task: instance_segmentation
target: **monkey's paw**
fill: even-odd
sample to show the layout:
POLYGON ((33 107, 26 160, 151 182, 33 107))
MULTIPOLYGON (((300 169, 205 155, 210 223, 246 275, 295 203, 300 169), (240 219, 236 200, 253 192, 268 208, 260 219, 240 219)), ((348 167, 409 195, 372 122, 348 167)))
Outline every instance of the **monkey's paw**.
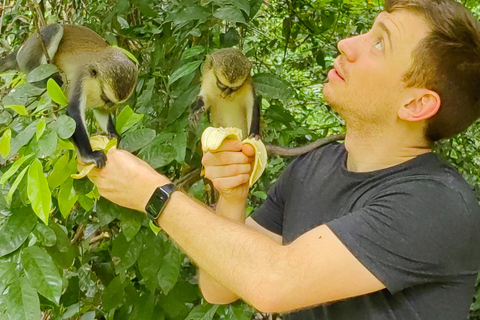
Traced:
POLYGON ((84 177, 95 167, 100 169, 105 166, 106 161, 106 157, 105 153, 111 148, 116 148, 117 143, 116 139, 109 140, 107 137, 98 135, 91 138, 90 143, 92 147, 95 151, 87 157, 78 157, 78 170, 81 171, 77 174, 72 174, 71 177, 75 179, 80 179, 84 177))

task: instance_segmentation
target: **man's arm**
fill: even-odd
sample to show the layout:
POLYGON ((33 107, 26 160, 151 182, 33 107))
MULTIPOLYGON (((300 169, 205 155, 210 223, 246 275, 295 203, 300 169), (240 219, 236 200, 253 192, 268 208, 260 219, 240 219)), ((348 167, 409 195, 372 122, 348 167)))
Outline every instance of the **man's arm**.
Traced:
MULTIPOLYGON (((184 193, 178 191, 173 193, 169 202, 158 220, 159 224, 193 261, 224 286, 261 311, 270 312, 285 312, 378 291, 386 287, 358 261, 326 225, 319 226, 306 233, 290 244, 285 246, 280 245, 267 236, 249 228, 217 215, 205 206, 184 193)), ((107 155, 108 159, 106 167, 101 170, 93 170, 89 176, 97 186, 101 195, 117 204, 140 211, 145 212, 145 206, 156 187, 170 182, 167 178, 159 174, 144 162, 125 151, 110 149, 107 155)))

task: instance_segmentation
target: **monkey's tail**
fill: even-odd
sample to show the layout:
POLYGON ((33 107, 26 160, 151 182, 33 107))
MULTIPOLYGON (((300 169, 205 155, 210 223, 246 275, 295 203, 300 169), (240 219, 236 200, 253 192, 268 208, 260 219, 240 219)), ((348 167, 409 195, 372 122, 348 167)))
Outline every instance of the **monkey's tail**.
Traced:
POLYGON ((0 73, 1 73, 8 70, 17 70, 18 68, 18 64, 16 58, 18 50, 19 49, 16 50, 0 60, 0 73))
POLYGON ((283 156, 297 156, 311 151, 312 150, 329 143, 344 139, 346 135, 342 134, 338 134, 319 139, 313 142, 304 146, 291 148, 287 147, 276 146, 267 144, 266 147, 267 151, 273 154, 283 156))

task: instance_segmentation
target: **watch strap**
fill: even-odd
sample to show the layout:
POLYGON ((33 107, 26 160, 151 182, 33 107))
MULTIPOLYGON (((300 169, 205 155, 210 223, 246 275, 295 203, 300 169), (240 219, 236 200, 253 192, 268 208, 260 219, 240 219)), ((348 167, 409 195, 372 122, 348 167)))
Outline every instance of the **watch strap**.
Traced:
POLYGON ((172 183, 165 185, 159 187, 155 190, 145 208, 146 212, 150 219, 152 219, 156 224, 156 221, 161 214, 169 199, 171 194, 175 189, 175 185, 172 183))

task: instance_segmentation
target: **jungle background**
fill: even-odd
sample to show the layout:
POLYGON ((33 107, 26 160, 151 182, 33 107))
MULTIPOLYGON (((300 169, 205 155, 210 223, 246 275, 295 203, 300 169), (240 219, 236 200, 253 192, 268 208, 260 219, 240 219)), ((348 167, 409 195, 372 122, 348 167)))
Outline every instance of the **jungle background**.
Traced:
MULTIPOLYGON (((0 2, 0 55, 4 56, 19 46, 32 31, 49 23, 58 22, 83 25, 93 29, 113 45, 118 45, 132 53, 141 67, 136 93, 116 111, 116 129, 123 136, 119 146, 134 153, 174 180, 184 177, 200 165, 199 137, 208 120, 204 116, 196 128, 189 125, 188 115, 199 91, 200 67, 205 55, 219 48, 234 46, 241 49, 254 64, 252 73, 257 94, 262 97, 262 134, 265 141, 279 145, 302 145, 327 135, 344 132, 343 121, 326 105, 321 94, 323 84, 337 54, 336 43, 342 38, 367 31, 383 4, 380 0, 130 0, 62 0, 18 1, 4 0, 0 2)), ((55 88, 43 89, 31 84, 52 75, 54 69, 43 68, 26 75, 11 71, 0 74, 0 318, 12 320, 53 319, 139 319, 259 319, 278 316, 260 314, 241 301, 228 306, 210 305, 203 300, 197 285, 195 267, 162 232, 152 227, 144 215, 117 206, 101 198, 88 179, 73 180, 70 175, 76 172, 76 152, 70 140, 75 124, 65 114, 65 105, 55 88)), ((479 158, 480 132, 477 122, 464 133, 436 145, 436 151, 455 165, 475 189, 479 190, 480 164, 479 158)), ((269 156, 268 168, 261 179, 253 186, 249 198, 247 214, 259 206, 266 197, 266 192, 290 159, 269 156)), ((209 186, 202 180, 187 183, 190 194, 203 201, 210 201, 209 186)), ((480 290, 472 299, 471 319, 480 319, 480 290)), ((464 0, 464 4, 478 16, 480 5, 478 1, 464 0)), ((97 132, 97 125, 89 118, 90 133, 97 132)))

